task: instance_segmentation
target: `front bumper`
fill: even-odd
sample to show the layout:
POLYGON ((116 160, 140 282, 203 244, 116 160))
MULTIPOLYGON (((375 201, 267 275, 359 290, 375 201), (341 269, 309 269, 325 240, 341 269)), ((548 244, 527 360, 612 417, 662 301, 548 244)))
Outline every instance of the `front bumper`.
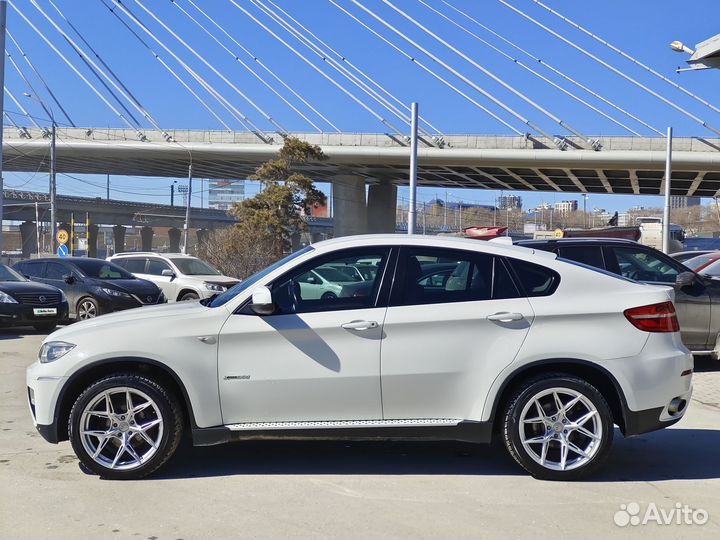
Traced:
POLYGON ((60 376, 53 376, 41 373, 42 365, 37 361, 27 368, 26 378, 28 405, 33 423, 38 431, 48 442, 55 443, 60 441, 56 414, 58 401, 62 388, 69 378, 60 376))
POLYGON ((5 326, 32 325, 41 323, 63 321, 68 318, 68 302, 62 302, 57 304, 41 305, 31 305, 19 303, 15 304, 2 304, 0 315, 0 325, 5 326), (34 309, 46 309, 51 308, 56 309, 56 314, 50 315, 36 315, 34 309))

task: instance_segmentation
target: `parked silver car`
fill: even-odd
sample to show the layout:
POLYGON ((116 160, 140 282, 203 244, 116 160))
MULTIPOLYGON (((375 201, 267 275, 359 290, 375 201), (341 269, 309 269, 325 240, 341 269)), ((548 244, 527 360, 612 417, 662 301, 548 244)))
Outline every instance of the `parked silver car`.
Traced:
POLYGON ((674 286, 677 315, 680 324, 683 343, 696 355, 710 355, 717 359, 720 355, 720 279, 697 274, 673 258, 655 249, 627 240, 603 238, 574 238, 570 239, 518 241, 517 245, 554 252, 560 257, 602 269, 633 280, 650 284, 674 286))

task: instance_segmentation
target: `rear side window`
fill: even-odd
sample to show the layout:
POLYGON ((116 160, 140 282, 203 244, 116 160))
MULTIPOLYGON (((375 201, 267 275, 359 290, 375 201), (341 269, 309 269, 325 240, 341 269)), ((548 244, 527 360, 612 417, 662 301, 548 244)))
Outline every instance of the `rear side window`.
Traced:
POLYGON ((503 261, 499 257, 477 252, 423 247, 406 249, 403 256, 404 276, 399 294, 394 298, 393 305, 416 305, 478 301, 507 298, 519 298, 520 294, 513 282, 503 261))
POLYGON ((586 246, 564 246, 560 248, 559 253, 560 257, 594 267, 604 269, 605 267, 601 246, 588 245, 586 246))
POLYGON ((23 268, 22 272, 26 275, 32 277, 36 277, 43 278, 43 269, 46 263, 42 262, 29 262, 23 264, 23 268))
MULTIPOLYGON (((126 270, 131 273, 145 273, 146 258, 128 258, 119 260, 123 261, 122 267, 126 270)), ((112 261, 115 262, 117 265, 117 261, 112 261)))
POLYGON ((517 259, 508 258, 506 259, 512 268, 518 279, 519 285, 524 289, 525 293, 528 297, 536 297, 552 295, 558 287, 560 280, 559 274, 552 270, 543 266, 517 259))

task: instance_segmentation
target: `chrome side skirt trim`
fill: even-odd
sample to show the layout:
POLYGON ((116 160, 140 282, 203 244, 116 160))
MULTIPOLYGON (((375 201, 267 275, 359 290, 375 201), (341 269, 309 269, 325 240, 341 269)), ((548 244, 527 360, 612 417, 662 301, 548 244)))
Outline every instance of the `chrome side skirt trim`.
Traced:
POLYGON ((239 423, 224 426, 232 431, 261 430, 271 430, 276 429, 285 430, 289 429, 358 428, 410 427, 427 426, 457 426, 462 420, 460 419, 436 418, 430 419, 408 419, 386 420, 353 420, 331 421, 310 421, 288 422, 261 422, 239 423))

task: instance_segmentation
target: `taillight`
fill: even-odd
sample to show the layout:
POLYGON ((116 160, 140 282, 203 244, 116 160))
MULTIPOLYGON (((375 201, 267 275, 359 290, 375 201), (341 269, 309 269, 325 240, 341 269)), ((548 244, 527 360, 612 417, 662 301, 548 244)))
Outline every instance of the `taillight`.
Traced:
POLYGON ((673 303, 669 301, 661 303, 633 308, 628 309, 624 311, 625 317, 637 328, 643 331, 650 332, 675 332, 679 331, 679 325, 673 303))

